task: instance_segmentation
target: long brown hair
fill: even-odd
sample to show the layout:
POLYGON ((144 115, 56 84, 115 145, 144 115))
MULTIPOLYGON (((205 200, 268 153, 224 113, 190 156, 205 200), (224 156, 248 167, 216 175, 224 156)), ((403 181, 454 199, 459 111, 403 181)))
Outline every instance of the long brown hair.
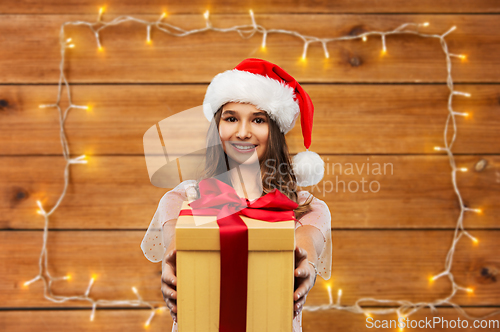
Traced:
MULTIPOLYGON (((298 203, 297 186, 297 182, 296 177, 293 171, 291 160, 285 137, 276 122, 266 114, 267 120, 269 124, 269 135, 265 154, 260 162, 262 187, 263 185, 263 196, 276 188, 294 202, 298 203)), ((222 181, 229 185, 232 185, 228 173, 228 158, 221 145, 216 143, 220 142, 219 135, 219 126, 224 104, 217 111, 207 133, 207 146, 204 171, 198 181, 216 176, 222 181)), ((297 219, 311 210, 312 195, 294 211, 297 219)))

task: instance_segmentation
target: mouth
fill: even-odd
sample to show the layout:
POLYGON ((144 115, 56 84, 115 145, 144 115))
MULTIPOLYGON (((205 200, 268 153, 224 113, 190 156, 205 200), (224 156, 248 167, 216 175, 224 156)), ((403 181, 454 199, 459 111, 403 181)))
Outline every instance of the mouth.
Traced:
POLYGON ((240 152, 241 153, 249 153, 255 151, 257 145, 248 143, 230 143, 236 151, 240 152))

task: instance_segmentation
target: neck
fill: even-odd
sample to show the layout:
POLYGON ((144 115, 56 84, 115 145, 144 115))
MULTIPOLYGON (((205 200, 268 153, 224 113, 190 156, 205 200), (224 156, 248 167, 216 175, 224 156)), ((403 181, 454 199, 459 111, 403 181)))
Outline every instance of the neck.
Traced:
POLYGON ((229 159, 230 172, 230 176, 232 184, 235 190, 240 197, 244 197, 250 200, 255 199, 261 197, 263 188, 262 187, 260 172, 260 163, 244 164, 239 164, 229 159))

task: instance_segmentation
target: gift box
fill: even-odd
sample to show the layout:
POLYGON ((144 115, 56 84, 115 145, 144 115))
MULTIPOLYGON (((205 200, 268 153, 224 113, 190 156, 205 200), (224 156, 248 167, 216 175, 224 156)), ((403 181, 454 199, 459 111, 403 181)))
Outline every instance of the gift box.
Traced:
MULTIPOLYGON (((268 331, 277 332, 283 331, 292 332, 293 315, 295 225, 294 220, 274 222, 268 222, 241 216, 248 229, 248 268, 246 318, 246 332, 268 331)), ((221 284, 220 235, 216 216, 197 216, 180 214, 176 224, 177 274, 177 315, 179 332, 219 331, 220 297, 221 284)), ((182 210, 192 210, 187 201, 182 204, 182 210)))

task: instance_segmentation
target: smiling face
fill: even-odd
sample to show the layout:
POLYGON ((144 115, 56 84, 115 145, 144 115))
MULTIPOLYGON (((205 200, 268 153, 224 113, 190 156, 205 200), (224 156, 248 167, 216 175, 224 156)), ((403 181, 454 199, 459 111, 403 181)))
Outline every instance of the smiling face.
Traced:
POLYGON ((247 164, 261 161, 266 152, 269 135, 269 120, 266 112, 257 109, 254 105, 231 102, 223 106, 219 128, 219 133, 224 150, 229 158, 240 164, 247 164))

